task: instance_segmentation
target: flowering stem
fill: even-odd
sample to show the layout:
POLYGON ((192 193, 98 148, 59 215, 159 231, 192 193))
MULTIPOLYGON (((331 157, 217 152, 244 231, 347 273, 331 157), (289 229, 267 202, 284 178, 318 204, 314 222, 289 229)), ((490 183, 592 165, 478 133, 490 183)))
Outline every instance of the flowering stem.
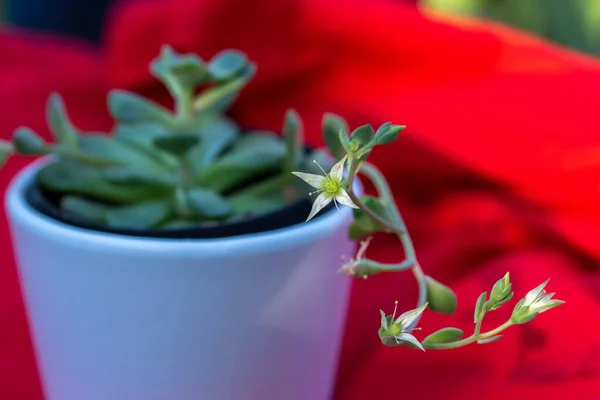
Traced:
POLYGON ((489 338, 498 334, 513 325, 512 319, 508 321, 496 328, 482 334, 480 333, 475 333, 469 337, 458 341, 446 343, 421 343, 425 349, 435 349, 437 350, 452 349, 465 346, 471 344, 480 340, 489 338))
POLYGON ((389 222, 382 218, 367 207, 364 204, 360 199, 354 192, 353 187, 354 179, 358 165, 357 161, 353 161, 350 167, 350 171, 348 181, 348 189, 347 191, 350 198, 353 202, 360 210, 366 214, 374 221, 383 227, 389 232, 394 232, 398 229, 389 222))
POLYGON ((357 267, 360 267, 361 262, 365 263, 369 261, 374 264, 369 264, 367 271, 372 272, 369 274, 358 274, 361 276, 368 275, 372 275, 379 272, 390 271, 399 271, 411 268, 418 285, 419 293, 417 307, 419 307, 426 303, 427 299, 427 291, 425 275, 417 260, 413 243, 404 221, 395 203, 392 192, 383 174, 373 165, 366 162, 360 163, 356 160, 352 160, 349 168, 348 193, 351 199, 361 210, 375 221, 397 235, 403 246, 405 254, 405 260, 398 264, 381 264, 364 259, 359 261, 357 267), (353 190, 353 185, 354 177, 358 171, 370 179, 377 191, 380 197, 387 205, 392 214, 393 223, 384 220, 365 206, 356 195, 353 190), (382 268, 376 268, 378 264, 382 268))
POLYGON ((362 259, 357 260, 355 265, 356 275, 359 276, 365 277, 376 274, 382 272, 395 272, 407 270, 413 268, 414 264, 412 260, 405 260, 401 263, 391 264, 380 263, 372 260, 362 258, 362 259))
POLYGON ((482 308, 482 310, 480 314, 477 319, 474 332, 474 335, 478 335, 480 334, 482 322, 487 310, 488 302, 485 302, 482 308))

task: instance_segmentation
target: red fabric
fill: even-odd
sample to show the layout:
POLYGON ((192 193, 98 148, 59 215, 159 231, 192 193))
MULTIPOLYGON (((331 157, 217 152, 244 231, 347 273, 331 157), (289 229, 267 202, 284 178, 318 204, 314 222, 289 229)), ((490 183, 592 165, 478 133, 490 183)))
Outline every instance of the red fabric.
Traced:
MULTIPOLYGON (((330 110, 346 117, 353 126, 390 120, 410 126, 400 141, 375 151, 372 159, 387 175, 415 241, 418 254, 425 271, 455 289, 460 299, 456 316, 446 317, 427 312, 422 323, 425 334, 446 324, 472 331, 472 309, 477 296, 510 270, 518 297, 550 276, 549 288, 568 304, 525 325, 509 329, 502 340, 485 346, 472 346, 458 350, 421 353, 407 348, 386 348, 378 342, 379 308, 390 311, 396 298, 405 307, 413 307, 417 290, 410 274, 389 274, 355 281, 335 397, 341 400, 404 398, 487 399, 596 399, 600 398, 600 342, 594 330, 600 317, 598 260, 600 224, 600 142, 595 121, 600 85, 600 63, 507 29, 470 21, 448 21, 419 13, 416 8, 386 0, 288 0, 216 0, 210 1, 174 0, 167 2, 133 2, 114 11, 102 56, 89 49, 6 34, 0 37, 0 75, 1 135, 7 137, 21 123, 45 133, 42 106, 50 90, 63 92, 74 121, 85 128, 108 128, 103 96, 109 87, 123 87, 164 99, 166 94, 147 73, 147 64, 164 42, 182 51, 194 51, 207 58, 228 46, 246 51, 259 66, 257 80, 244 92, 232 113, 244 123, 278 130, 286 107, 294 107, 304 117, 307 139, 320 144, 319 124, 323 112, 330 110)), ((41 396, 5 225, 3 220, 0 292, 0 398, 38 400, 41 396)), ((403 254, 393 239, 378 235, 368 253, 383 261, 400 260, 403 254)), ((1 187, 25 162, 16 159, 0 172, 1 187)), ((489 315, 489 327, 504 320, 511 307, 489 315)))

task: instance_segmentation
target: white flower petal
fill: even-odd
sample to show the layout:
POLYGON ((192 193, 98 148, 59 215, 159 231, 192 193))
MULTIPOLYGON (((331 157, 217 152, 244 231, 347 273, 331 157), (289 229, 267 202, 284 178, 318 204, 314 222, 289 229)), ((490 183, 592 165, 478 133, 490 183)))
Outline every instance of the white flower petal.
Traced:
POLYGON ((336 163, 331 169, 329 175, 337 181, 340 182, 342 181, 343 177, 344 166, 346 162, 347 156, 344 156, 341 160, 336 163))
POLYGON ((537 287, 528 292, 525 297, 524 300, 523 306, 527 307, 528 306, 529 306, 538 298, 549 281, 549 279, 548 279, 537 287))
POLYGON ((339 203, 348 207, 354 208, 358 209, 359 207, 355 205, 351 199, 350 198, 348 194, 344 189, 340 189, 340 192, 335 198, 339 203))
POLYGON ((421 350, 425 351, 421 344, 413 335, 405 333, 402 333, 394 337, 397 339, 397 340, 410 343, 414 345, 420 349, 421 350))
POLYGON ((306 221, 308 221, 312 218, 320 211, 332 201, 332 198, 330 197, 325 193, 321 193, 317 197, 314 202, 310 213, 306 221))
POLYGON ((397 323, 401 323, 401 327, 403 331, 411 329, 410 330, 414 329, 413 325, 420 317, 426 308, 428 304, 427 303, 416 309, 408 311, 404 313, 397 318, 395 322, 397 323))
POLYGON ((295 175, 302 179, 307 183, 313 187, 319 189, 321 189, 323 182, 326 178, 323 176, 313 174, 298 172, 293 172, 291 173, 295 175))

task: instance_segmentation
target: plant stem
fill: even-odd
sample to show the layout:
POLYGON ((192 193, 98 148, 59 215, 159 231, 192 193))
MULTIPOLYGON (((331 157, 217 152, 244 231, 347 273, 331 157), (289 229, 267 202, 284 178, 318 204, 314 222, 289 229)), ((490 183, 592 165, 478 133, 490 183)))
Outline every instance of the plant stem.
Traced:
POLYGON ((414 263, 410 260, 405 260, 401 263, 391 264, 380 263, 372 260, 366 259, 359 259, 354 266, 356 275, 364 277, 376 274, 382 272, 395 272, 407 270, 412 268, 414 263))
MULTIPOLYGON (((383 268, 378 271, 375 267, 369 270, 374 273, 392 270, 404 270, 411 268, 417 282, 419 291, 417 306, 418 308, 427 302, 427 291, 425 275, 417 260, 413 243, 404 221, 395 203, 392 192, 383 174, 373 165, 366 162, 360 163, 353 159, 350 166, 348 184, 349 189, 348 193, 352 201, 366 214, 376 222, 397 235, 403 246, 405 254, 405 259, 402 263, 396 264, 391 264, 398 269, 390 269, 390 265, 380 264, 383 268), (353 190, 354 177, 358 171, 366 176, 372 182, 376 189, 380 198, 385 202, 392 215, 393 223, 384 220, 365 206, 356 195, 353 190)), ((414 326, 419 321, 415 321, 414 326)))
POLYGON ((452 349, 468 345, 478 341, 479 340, 486 339, 496 335, 513 325, 512 321, 508 320, 508 321, 496 328, 482 334, 477 334, 475 333, 469 337, 458 341, 446 343, 440 343, 430 344, 424 343, 422 344, 425 349, 435 349, 437 350, 452 349))
POLYGON ((474 335, 478 335, 480 334, 482 322, 485 315, 487 311, 488 302, 485 302, 483 305, 481 314, 478 316, 475 327, 474 334, 474 335))
POLYGON ((382 218, 378 215, 365 206, 360 199, 354 192, 353 185, 357 167, 355 166, 353 172, 353 168, 351 164, 350 171, 348 182, 348 194, 350 198, 356 206, 358 206, 360 210, 366 214, 373 220, 380 225, 385 228, 386 231, 390 232, 394 232, 398 229, 394 225, 382 218))
POLYGON ((51 153, 55 154, 59 156, 65 156, 75 158, 81 161, 97 166, 101 167, 110 166, 117 166, 121 164, 111 160, 107 160, 85 152, 76 148, 66 147, 61 145, 57 145, 53 147, 51 153))
POLYGON ((184 124, 189 120, 192 115, 193 109, 193 92, 189 89, 180 89, 179 93, 175 98, 176 118, 179 123, 184 124))
POLYGON ((177 185, 175 191, 175 198, 177 206, 177 210, 181 217, 190 217, 190 210, 187 197, 187 192, 189 185, 189 180, 190 176, 188 168, 187 161, 183 158, 179 158, 179 169, 178 180, 177 185))

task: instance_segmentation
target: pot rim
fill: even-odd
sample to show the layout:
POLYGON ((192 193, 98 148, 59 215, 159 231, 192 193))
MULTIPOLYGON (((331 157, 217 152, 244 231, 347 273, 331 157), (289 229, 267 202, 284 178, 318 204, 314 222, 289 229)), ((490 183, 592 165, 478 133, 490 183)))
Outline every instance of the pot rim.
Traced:
MULTIPOLYGON (((177 252, 183 257, 205 250, 214 253, 217 248, 221 248, 225 253, 230 252, 232 247, 244 247, 247 254, 265 252, 265 243, 269 243, 269 247, 292 248, 304 243, 327 239, 335 232, 346 227, 351 218, 352 209, 345 207, 341 208, 340 213, 334 209, 307 223, 297 224, 269 231, 219 238, 188 239, 143 237, 129 236, 91 230, 70 225, 47 216, 34 209, 25 199, 25 191, 34 179, 35 172, 48 161, 45 157, 32 162, 17 173, 8 186, 5 196, 5 209, 10 225, 18 221, 22 225, 26 225, 33 230, 55 241, 74 241, 80 247, 88 247, 96 249, 100 247, 122 251, 143 251, 149 253, 177 252)), ((362 193, 361 182, 357 182, 357 192, 362 193)))

